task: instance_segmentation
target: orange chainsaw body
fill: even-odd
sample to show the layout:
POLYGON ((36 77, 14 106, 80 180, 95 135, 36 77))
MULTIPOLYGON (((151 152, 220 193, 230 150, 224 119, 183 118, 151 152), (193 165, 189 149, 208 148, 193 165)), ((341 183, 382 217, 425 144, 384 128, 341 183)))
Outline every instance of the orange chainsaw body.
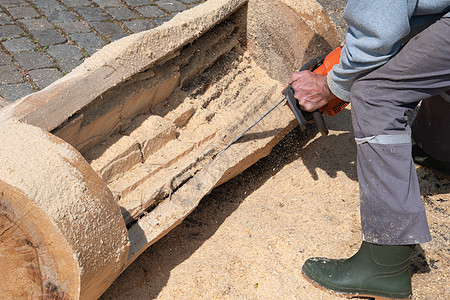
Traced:
MULTIPOLYGON (((335 49, 326 56, 324 60, 313 72, 320 75, 325 76, 332 70, 333 66, 339 63, 342 46, 335 49)), ((319 109, 319 112, 325 115, 331 116, 335 115, 344 109, 349 103, 340 99, 336 97, 328 102, 327 104, 319 109)))

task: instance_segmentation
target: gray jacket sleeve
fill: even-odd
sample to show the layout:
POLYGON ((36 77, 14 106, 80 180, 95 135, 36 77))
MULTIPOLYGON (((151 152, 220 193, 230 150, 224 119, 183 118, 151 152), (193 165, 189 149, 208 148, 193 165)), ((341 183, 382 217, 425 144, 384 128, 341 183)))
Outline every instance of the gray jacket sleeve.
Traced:
POLYGON ((369 0, 365 1, 359 0, 348 0, 343 16, 348 25, 345 44, 342 50, 340 63, 334 67, 332 71, 328 74, 327 79, 330 90, 338 97, 343 100, 350 101, 350 90, 352 85, 355 80, 376 68, 384 64, 401 49, 401 39, 409 34, 410 30, 410 26, 409 21, 414 11, 417 1, 409 0, 369 0))

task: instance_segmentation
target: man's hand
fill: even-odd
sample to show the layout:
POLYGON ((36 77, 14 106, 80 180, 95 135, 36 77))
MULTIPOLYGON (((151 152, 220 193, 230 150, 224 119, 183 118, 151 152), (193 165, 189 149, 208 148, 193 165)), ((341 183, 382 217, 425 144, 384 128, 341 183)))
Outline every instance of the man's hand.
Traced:
POLYGON ((292 75, 291 80, 289 83, 292 87, 295 93, 295 97, 298 101, 301 108, 305 111, 311 112, 316 110, 327 104, 328 102, 336 97, 331 91, 328 86, 326 76, 319 75, 314 73, 310 71, 303 71, 299 72, 296 72, 292 75))

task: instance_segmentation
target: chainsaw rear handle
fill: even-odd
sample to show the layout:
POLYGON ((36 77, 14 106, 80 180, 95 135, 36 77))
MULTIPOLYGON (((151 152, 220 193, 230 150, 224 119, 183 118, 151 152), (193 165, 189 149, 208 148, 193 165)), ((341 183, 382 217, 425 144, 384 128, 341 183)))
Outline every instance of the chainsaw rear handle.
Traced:
POLYGON ((323 136, 327 136, 329 132, 326 126, 325 122, 321 113, 317 110, 313 112, 308 112, 301 110, 298 101, 294 96, 294 91, 292 87, 288 86, 283 92, 290 107, 292 111, 300 126, 303 127, 305 126, 307 121, 314 120, 319 131, 323 136))
MULTIPOLYGON (((322 113, 321 113, 317 110, 311 113, 318 129, 322 136, 327 136, 329 133, 325 122, 322 113)), ((309 70, 313 70, 316 68, 324 61, 328 54, 323 54, 323 55, 316 58, 312 59, 305 64, 300 70, 300 71, 309 70)), ((310 114, 309 112, 305 112, 306 114, 310 114)), ((298 106, 298 101, 295 101, 297 104, 298 106)))
MULTIPOLYGON (((326 125, 324 120, 322 114, 317 110, 313 112, 307 112, 302 110, 299 105, 298 101, 294 95, 294 90, 290 84, 283 92, 292 111, 298 122, 301 127, 305 126, 307 121, 314 120, 319 131, 323 136, 327 136, 329 132, 326 125)), ((322 55, 322 56, 312 59, 305 64, 299 71, 309 70, 313 70, 319 66, 324 60, 327 54, 322 55)))

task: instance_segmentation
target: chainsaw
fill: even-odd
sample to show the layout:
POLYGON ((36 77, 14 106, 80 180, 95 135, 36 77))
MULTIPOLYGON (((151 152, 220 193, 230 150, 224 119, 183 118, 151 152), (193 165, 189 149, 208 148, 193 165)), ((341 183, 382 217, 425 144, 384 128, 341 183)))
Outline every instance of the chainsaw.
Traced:
MULTIPOLYGON (((328 135, 328 130, 322 115, 334 116, 345 108, 348 104, 348 102, 342 100, 337 97, 331 100, 324 106, 313 112, 306 112, 301 109, 297 99, 294 96, 294 91, 291 85, 288 85, 282 92, 284 97, 235 139, 216 155, 217 156, 221 154, 237 141, 265 117, 277 107, 286 100, 296 119, 300 126, 304 128, 307 122, 313 120, 318 128, 319 132, 324 136, 328 135)), ((341 51, 342 47, 338 47, 329 53, 313 59, 307 62, 300 70, 301 71, 309 70, 319 75, 326 76, 332 69, 334 65, 339 63, 341 51)))

